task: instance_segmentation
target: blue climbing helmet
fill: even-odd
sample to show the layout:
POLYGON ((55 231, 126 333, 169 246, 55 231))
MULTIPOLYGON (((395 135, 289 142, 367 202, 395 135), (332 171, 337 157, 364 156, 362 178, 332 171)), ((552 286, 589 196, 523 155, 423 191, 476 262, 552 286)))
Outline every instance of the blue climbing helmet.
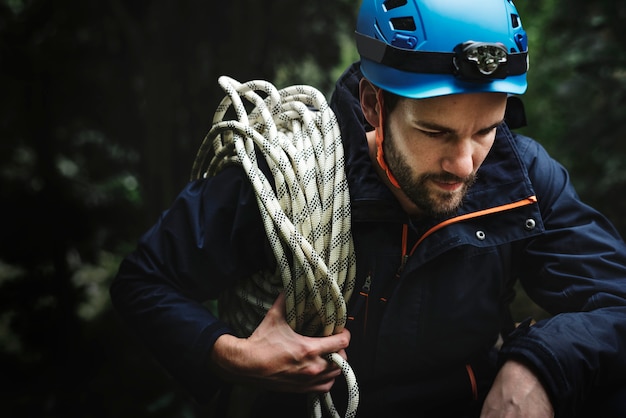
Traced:
POLYGON ((357 48, 361 57, 361 69, 364 76, 375 85, 400 96, 411 98, 424 98, 452 94, 478 92, 501 92, 511 94, 523 94, 527 87, 526 74, 528 67, 527 38, 518 13, 511 0, 363 0, 357 20, 356 36, 357 48))

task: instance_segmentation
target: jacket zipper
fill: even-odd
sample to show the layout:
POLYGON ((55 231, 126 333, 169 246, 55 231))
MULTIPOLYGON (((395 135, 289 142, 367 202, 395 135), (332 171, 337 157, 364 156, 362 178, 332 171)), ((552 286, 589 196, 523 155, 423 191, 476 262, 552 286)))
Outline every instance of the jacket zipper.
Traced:
MULTIPOLYGON (((409 256, 407 251, 408 247, 407 243, 408 239, 408 224, 404 223, 402 230, 402 241, 401 245, 402 251, 400 263, 392 281, 387 285, 379 299, 380 303, 386 303, 389 290, 396 284, 401 275, 409 256)), ((354 320, 356 315, 359 313, 364 302, 363 331, 363 335, 365 336, 367 328, 367 323, 369 307, 369 295, 371 288, 371 271, 366 277, 364 283, 359 292, 360 297, 357 301, 353 310, 354 315, 348 317, 348 320, 354 320)))
POLYGON ((356 315, 358 315, 362 308, 365 302, 365 307, 363 325, 363 333, 364 335, 367 327, 367 316, 369 305, 369 294, 371 287, 371 273, 368 273, 365 279, 364 283, 359 292, 360 297, 357 300, 352 310, 353 314, 348 316, 348 320, 353 321, 356 315))
POLYGON ((386 303, 388 299, 388 294, 390 293, 390 289, 395 286, 401 275, 406 265, 409 255, 407 250, 408 248, 408 224, 404 222, 402 229, 401 256, 400 264, 394 276, 394 278, 390 284, 386 286, 385 290, 380 298, 380 302, 386 303))
POLYGON ((408 247, 408 223, 404 223, 402 230, 402 256, 400 265, 396 274, 396 278, 400 279, 399 278, 405 266, 409 256, 407 251, 408 247))
POLYGON ((363 336, 365 336, 367 328, 367 323, 369 307, 369 294, 371 287, 371 274, 367 274, 364 284, 359 294, 364 297, 365 305, 363 323, 363 336))
MULTIPOLYGON (((400 264, 395 274, 393 279, 382 294, 379 300, 385 304, 388 300, 388 294, 391 289, 398 281, 405 267, 409 257, 424 240, 435 232, 447 226, 470 219, 505 211, 532 204, 537 203, 537 199, 534 195, 527 198, 509 204, 470 213, 449 219, 434 226, 424 233, 408 253, 408 224, 404 223, 402 229, 401 257, 400 264)), ((367 327, 367 319, 369 307, 369 295, 371 288, 371 271, 366 277, 363 285, 359 293, 361 297, 357 301, 353 311, 355 315, 359 312, 364 302, 365 306, 363 324, 363 335, 365 335, 367 327)), ((348 316, 348 320, 354 320, 355 316, 348 316)))

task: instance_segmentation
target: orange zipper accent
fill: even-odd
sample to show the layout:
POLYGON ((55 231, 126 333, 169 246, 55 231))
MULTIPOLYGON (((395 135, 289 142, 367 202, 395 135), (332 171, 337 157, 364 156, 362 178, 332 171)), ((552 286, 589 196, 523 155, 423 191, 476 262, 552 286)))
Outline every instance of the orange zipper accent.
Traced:
MULTIPOLYGON (((402 229, 401 255, 400 264, 395 274, 394 280, 398 280, 405 266, 409 256, 407 252, 408 244, 408 223, 404 223, 402 229)), ((378 299, 382 302, 386 303, 388 300, 387 292, 383 292, 383 295, 378 299)), ((387 286, 388 291, 389 286, 387 286)))
POLYGON ((399 268, 396 274, 396 277, 399 277, 405 265, 408 258, 408 254, 407 250, 408 246, 408 223, 404 223, 406 224, 403 224, 402 235, 402 242, 401 246, 402 250, 402 254, 401 263, 399 268))
POLYGON ((479 217, 510 210, 532 204, 538 202, 537 197, 533 195, 525 199, 504 205, 486 209, 479 211, 470 213, 446 220, 436 225, 427 231, 417 242, 412 249, 411 252, 412 254, 418 246, 429 236, 435 232, 443 228, 452 224, 479 217))
POLYGON ((471 365, 467 363, 466 368, 471 386, 473 398, 474 400, 478 400, 478 389, 475 374, 471 365))
POLYGON ((402 234, 402 256, 404 257, 407 253, 407 249, 408 229, 408 225, 406 222, 404 225, 403 223, 402 234))

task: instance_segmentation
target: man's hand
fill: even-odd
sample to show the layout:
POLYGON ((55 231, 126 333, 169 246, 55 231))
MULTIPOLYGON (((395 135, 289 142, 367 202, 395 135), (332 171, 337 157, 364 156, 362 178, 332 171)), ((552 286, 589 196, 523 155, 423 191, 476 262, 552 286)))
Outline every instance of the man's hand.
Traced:
POLYGON ((220 377, 233 382, 257 384, 268 390, 304 393, 324 393, 330 391, 336 377, 341 374, 340 368, 333 363, 329 363, 322 355, 336 352, 346 359, 345 349, 350 342, 350 335, 347 329, 338 334, 326 337, 307 337, 294 332, 285 320, 285 297, 281 293, 260 324, 250 337, 244 339, 225 334, 218 338, 211 353, 211 361, 213 369, 220 377))
POLYGON ((554 418, 554 410, 547 394, 541 383, 533 372, 522 363, 510 359, 503 366, 497 375, 483 406, 480 418, 554 418))

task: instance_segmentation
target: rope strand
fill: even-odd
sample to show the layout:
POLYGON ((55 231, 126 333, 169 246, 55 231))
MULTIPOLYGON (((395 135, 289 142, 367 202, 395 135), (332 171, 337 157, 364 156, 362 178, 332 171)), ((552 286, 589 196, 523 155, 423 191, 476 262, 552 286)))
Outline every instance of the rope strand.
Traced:
MULTIPOLYGON (((351 232, 351 218, 348 186, 344 170, 343 148, 339 129, 335 116, 321 93, 312 87, 301 85, 288 87, 279 91, 269 82, 258 80, 243 84, 223 75, 218 81, 226 94, 214 114, 213 125, 200 147, 190 175, 192 179, 213 176, 229 164, 241 164, 254 189, 266 232, 277 262, 277 270, 273 272, 260 272, 221 296, 218 303, 220 318, 229 323, 240 337, 248 337, 258 325, 280 291, 285 293, 287 322, 295 331, 307 336, 328 336, 342 331, 347 320, 346 302, 354 288, 355 258, 351 232), (257 162, 257 149, 269 166, 276 190, 260 169, 257 162), (230 110, 234 111, 235 119, 229 120, 225 117, 230 110), (253 109, 248 113, 246 103, 253 109)), ((348 403, 345 418, 355 417, 359 399, 358 385, 350 365, 336 352, 326 357, 340 367, 348 385, 348 403)), ((322 405, 330 416, 339 417, 330 394, 311 396, 311 417, 322 417, 322 405)))

